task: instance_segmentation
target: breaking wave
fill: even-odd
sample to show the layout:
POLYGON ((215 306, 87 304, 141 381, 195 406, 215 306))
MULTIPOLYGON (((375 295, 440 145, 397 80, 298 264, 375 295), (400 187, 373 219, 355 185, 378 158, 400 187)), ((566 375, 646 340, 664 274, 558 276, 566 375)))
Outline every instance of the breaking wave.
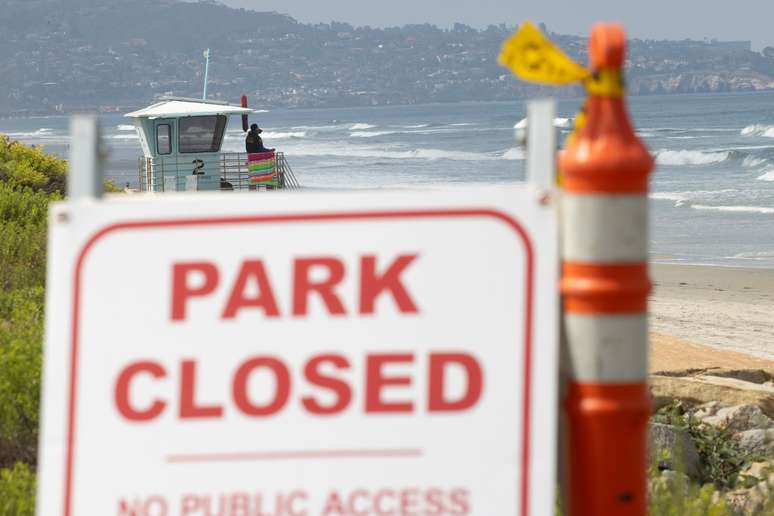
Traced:
POLYGON ((774 138, 774 126, 770 125, 757 124, 753 124, 746 127, 741 130, 740 134, 743 136, 756 136, 763 137, 774 138))
POLYGON ((339 129, 345 126, 341 125, 330 124, 326 125, 306 125, 294 126, 290 128, 292 129, 311 130, 315 131, 316 130, 320 130, 320 131, 324 130, 339 129))
POLYGON ((707 152, 692 150, 661 150, 656 153, 656 162, 661 165, 680 166, 692 166, 705 165, 723 162, 731 156, 731 151, 711 152, 707 152))
POLYGON ((649 199, 660 200, 665 200, 674 201, 677 203, 683 203, 688 199, 688 195, 686 193, 674 192, 656 192, 649 194, 649 199))
MULTIPOLYGON (((268 146, 271 142, 266 140, 285 140, 289 139, 294 140, 298 140, 306 137, 307 133, 306 131, 264 131, 260 134, 264 140, 264 144, 268 146)), ((226 133, 224 144, 228 142, 244 141, 245 135, 241 130, 230 130, 226 133)), ((244 152, 242 148, 231 150, 229 146, 229 151, 234 152, 244 152)))
POLYGON ((350 131, 357 131, 371 129, 376 127, 375 125, 364 123, 357 123, 349 127, 350 131))
POLYGON ((729 189, 724 190, 708 191, 664 192, 654 192, 649 195, 650 199, 673 201, 675 207, 689 208, 697 210, 708 211, 766 214, 774 214, 774 207, 752 206, 746 205, 704 204, 710 202, 726 202, 739 194, 739 190, 729 189))
POLYGON ((288 157, 292 157, 339 156, 337 157, 372 159, 389 159, 404 160, 411 159, 432 161, 439 160, 468 161, 490 161, 504 159, 499 155, 467 151, 460 151, 426 148, 407 150, 392 149, 378 146, 354 145, 341 143, 339 144, 313 144, 290 146, 283 149, 288 157))
POLYGON ((359 138, 368 138, 382 136, 386 135, 395 134, 395 131, 356 131, 351 133, 350 132, 350 137, 359 138))
POLYGON ((743 158, 742 165, 747 168, 757 168, 767 164, 768 161, 764 158, 755 157, 755 156, 750 155, 743 158))
POLYGON ((720 190, 698 190, 688 191, 654 192, 649 194, 649 199, 674 201, 676 206, 681 206, 694 201, 702 203, 723 201, 739 195, 738 189, 722 189, 720 190))
POLYGON ((515 129, 525 129, 527 126, 528 120, 527 118, 523 118, 512 127, 515 129))
POLYGON ((754 251, 752 252, 745 252, 739 253, 730 257, 730 258, 735 259, 764 260, 774 258, 774 251, 754 251))
POLYGON ((767 214, 774 214, 774 207, 743 206, 716 206, 695 204, 691 204, 690 207, 697 210, 728 212, 750 213, 767 214))
MULTIPOLYGON (((571 128, 573 123, 574 119, 570 118, 556 117, 558 118, 554 118, 553 125, 558 128, 567 129, 571 128)), ((528 118, 523 118, 512 127, 515 129, 523 129, 527 128, 528 124, 528 118)))
POLYGON ((507 160, 525 160, 525 155, 523 149, 519 148, 512 148, 506 151, 502 154, 502 159, 507 160))
POLYGON ((764 173, 756 178, 757 180, 768 181, 774 181, 774 170, 769 170, 764 173))
POLYGON ((297 139, 306 137, 306 131, 284 132, 276 132, 264 131, 262 134, 262 138, 281 139, 295 138, 297 139))
POLYGON ((52 128, 41 128, 34 131, 22 132, 15 132, 7 133, 8 136, 12 138, 19 138, 42 137, 49 137, 54 136, 52 128))

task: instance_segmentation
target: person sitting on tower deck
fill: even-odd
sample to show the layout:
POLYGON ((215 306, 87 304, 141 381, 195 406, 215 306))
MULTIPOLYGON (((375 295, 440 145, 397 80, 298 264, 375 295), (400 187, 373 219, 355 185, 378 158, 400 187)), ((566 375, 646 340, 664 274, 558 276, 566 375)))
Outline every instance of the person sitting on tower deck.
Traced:
POLYGON ((250 130, 247 134, 245 142, 247 153, 254 153, 271 152, 275 150, 274 148, 265 148, 260 134, 263 131, 255 124, 251 124, 250 130))

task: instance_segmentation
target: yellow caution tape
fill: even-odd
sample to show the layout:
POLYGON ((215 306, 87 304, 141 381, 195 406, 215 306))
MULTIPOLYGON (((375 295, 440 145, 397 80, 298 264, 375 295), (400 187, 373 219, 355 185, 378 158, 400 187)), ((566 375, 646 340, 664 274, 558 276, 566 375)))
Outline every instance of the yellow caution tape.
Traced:
POLYGON ((542 34, 538 28, 530 22, 525 22, 515 34, 504 43, 498 61, 501 65, 511 69, 517 76, 525 80, 554 85, 567 85, 584 80, 592 74, 586 69, 572 60, 558 47, 542 34))
MULTIPOLYGON (((625 92, 623 74, 620 69, 603 69, 592 72, 572 60, 558 47, 542 34, 538 28, 530 22, 525 22, 515 34, 505 42, 498 58, 499 64, 510 69, 515 75, 524 80, 552 85, 569 85, 580 81, 589 95, 600 97, 623 97, 625 92)), ((567 144, 575 139, 586 123, 586 104, 575 117, 574 129, 567 139, 567 144)), ((559 171, 556 179, 559 186, 563 184, 563 174, 559 171)))
POLYGON ((513 36, 504 43, 498 62, 503 66, 511 69, 514 74, 524 80, 552 85, 566 85, 581 82, 589 95, 608 97, 622 97, 624 93, 623 73, 618 69, 603 69, 593 73, 572 60, 558 47, 554 44, 531 22, 525 22, 513 36))
POLYGON ((624 83, 622 71, 618 69, 602 69, 593 74, 584 81, 584 86, 586 90, 590 95, 606 97, 624 97, 624 83))
MULTIPOLYGON (((565 148, 569 147, 586 124, 587 116, 587 109, 588 99, 581 107, 581 108, 576 114, 574 118, 574 124, 573 131, 570 133, 565 141, 565 148)), ((556 184, 561 187, 564 182, 564 175, 559 168, 556 175, 556 184)))
POLYGON ((574 129, 573 134, 578 132, 585 126, 586 122, 586 108, 585 104, 577 114, 576 114, 574 122, 574 129))

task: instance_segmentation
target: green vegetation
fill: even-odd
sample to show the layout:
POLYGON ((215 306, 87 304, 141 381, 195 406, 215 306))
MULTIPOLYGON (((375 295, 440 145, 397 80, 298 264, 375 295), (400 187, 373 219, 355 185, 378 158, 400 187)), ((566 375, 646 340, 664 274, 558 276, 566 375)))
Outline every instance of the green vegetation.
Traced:
POLYGON ((0 470, 0 515, 26 516, 30 516, 34 515, 35 507, 35 496, 36 482, 35 475, 27 465, 21 462, 16 464, 11 468, 0 470))
POLYGON ((686 430, 695 444, 702 463, 702 482, 714 484, 718 489, 728 489, 736 487, 740 481, 740 472, 751 463, 764 458, 749 455, 741 448, 737 441, 732 438, 733 434, 732 430, 728 428, 703 424, 687 413, 682 403, 678 401, 661 409, 654 419, 655 421, 675 426, 686 430))
POLYGON ((34 514, 35 469, 36 462, 44 312, 44 285, 45 279, 47 211, 49 203, 63 196, 67 165, 65 161, 46 154, 39 148, 31 148, 0 136, 0 365, 0 481, 0 515, 17 515, 34 514))
POLYGON ((774 514, 774 492, 769 489, 762 489, 758 491, 762 504, 755 510, 751 511, 742 509, 738 510, 728 504, 725 499, 725 492, 719 490, 711 483, 701 485, 688 479, 686 475, 678 474, 666 476, 653 469, 650 476, 650 486, 649 515, 654 516, 765 516, 774 514))
POLYGON ((725 494, 733 490, 751 488, 764 479, 744 474, 745 469, 754 462, 765 460, 766 458, 746 453, 732 436, 732 431, 722 426, 717 427, 700 422, 689 413, 679 400, 661 409, 654 417, 654 421, 675 426, 686 430, 696 446, 702 464, 702 476, 694 482, 681 472, 678 462, 678 471, 661 473, 654 465, 650 472, 650 515, 655 516, 735 516, 742 514, 754 516, 774 514, 774 490, 764 489, 759 491, 761 504, 755 512, 739 512, 726 503, 725 494))
POLYGON ((659 471, 652 470, 650 476, 650 495, 649 514, 653 516, 733 516, 734 514, 727 506, 721 494, 713 484, 700 485, 692 482, 684 475, 678 473, 668 477, 662 477, 659 471))
POLYGON ((9 139, 6 135, 0 135, 0 181, 6 185, 14 188, 27 187, 50 194, 55 193, 64 194, 67 165, 66 161, 45 153, 41 148, 30 147, 9 139))

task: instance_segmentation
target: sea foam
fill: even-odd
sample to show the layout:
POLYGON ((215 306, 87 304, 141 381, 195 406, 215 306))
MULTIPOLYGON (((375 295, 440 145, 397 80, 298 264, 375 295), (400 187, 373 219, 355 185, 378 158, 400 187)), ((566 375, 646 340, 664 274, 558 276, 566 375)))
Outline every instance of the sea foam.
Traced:
MULTIPOLYGON (((567 129, 571 128, 573 123, 573 119, 569 118, 558 117, 553 119, 553 125, 558 128, 567 129)), ((528 118, 523 118, 512 127, 515 129, 523 129, 527 128, 528 124, 528 118)))
POLYGON ((742 165, 747 168, 757 168, 766 164, 767 162, 766 158, 761 158, 749 155, 742 160, 742 165))
POLYGON ((368 138, 382 136, 386 135, 395 134, 395 131, 356 131, 350 133, 350 137, 359 138, 368 138))
POLYGON ((12 138, 18 138, 41 137, 48 137, 53 136, 53 128, 41 128, 34 131, 22 132, 15 132, 7 133, 8 136, 12 138))
POLYGON ((774 170, 769 170, 764 173, 756 178, 757 180, 768 181, 774 181, 774 170))
POLYGON ((746 127, 741 130, 740 134, 743 136, 754 136, 763 137, 774 138, 774 126, 770 125, 757 124, 753 124, 746 127))
MULTIPOLYGON (((262 138, 267 139, 300 139, 306 137, 306 131, 263 131, 261 134, 262 138)), ((226 134, 226 140, 243 140, 245 133, 240 130, 229 130, 226 134)))
POLYGON ((697 210, 744 213, 770 214, 774 214, 774 207, 744 206, 714 206, 708 205, 692 204, 690 207, 697 210))
POLYGON ((262 134, 262 138, 273 139, 282 139, 295 138, 297 139, 306 137, 307 132, 302 131, 278 132, 264 131, 262 134))
POLYGON ((375 128, 376 126, 371 124, 365 123, 357 123, 348 128, 352 131, 357 131, 375 128))
POLYGON ((705 152, 694 150, 661 150, 656 153, 656 160, 659 165, 682 166, 695 166, 713 164, 722 162, 726 160, 730 157, 730 152, 726 151, 718 152, 705 152))
POLYGON ((774 251, 752 251, 750 252, 742 252, 734 255, 729 258, 736 259, 762 260, 774 258, 774 251))
POLYGON ((770 214, 774 214, 774 207, 751 206, 741 205, 716 205, 697 203, 692 201, 716 202, 730 199, 728 194, 738 193, 738 190, 728 189, 727 190, 707 191, 667 192, 654 192, 649 195, 650 199, 674 201, 674 207, 690 208, 694 210, 739 213, 770 214))
POLYGON ((507 160, 525 160, 525 155, 523 149, 519 148, 512 148, 506 151, 502 154, 502 159, 507 160))
POLYGON ((710 202, 712 203, 727 202, 729 199, 738 198, 740 193, 738 189, 722 189, 718 190, 697 190, 679 191, 653 192, 649 194, 649 199, 660 200, 666 200, 675 202, 675 207, 690 206, 692 202, 706 203, 710 202))
POLYGON ((499 156, 477 152, 422 148, 411 150, 405 150, 381 146, 357 145, 341 143, 337 144, 315 143, 314 144, 292 145, 283 149, 287 156, 309 157, 320 156, 334 156, 350 158, 375 159, 389 159, 404 160, 411 159, 432 161, 439 160, 468 161, 490 161, 503 159, 499 156))

